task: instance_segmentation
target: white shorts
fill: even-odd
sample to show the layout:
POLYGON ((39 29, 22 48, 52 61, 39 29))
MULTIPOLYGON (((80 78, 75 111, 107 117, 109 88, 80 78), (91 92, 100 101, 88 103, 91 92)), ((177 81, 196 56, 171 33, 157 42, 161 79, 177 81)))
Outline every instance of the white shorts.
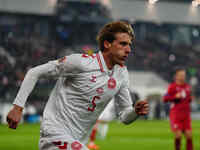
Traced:
POLYGON ((82 144, 78 141, 73 141, 75 142, 70 143, 66 141, 54 141, 52 142, 50 141, 46 138, 42 137, 41 139, 40 137, 39 146, 39 150, 89 150, 86 146, 82 144))

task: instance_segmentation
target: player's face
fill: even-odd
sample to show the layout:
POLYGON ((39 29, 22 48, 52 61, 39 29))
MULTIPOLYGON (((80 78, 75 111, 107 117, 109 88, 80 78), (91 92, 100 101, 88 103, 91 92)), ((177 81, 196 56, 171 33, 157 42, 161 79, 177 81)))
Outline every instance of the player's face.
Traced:
POLYGON ((185 82, 186 76, 186 72, 183 70, 177 72, 175 77, 176 81, 181 82, 181 83, 185 82))
POLYGON ((115 36, 115 40, 111 43, 110 44, 109 50, 111 55, 112 63, 115 64, 124 65, 125 62, 128 56, 131 51, 131 46, 132 42, 131 41, 131 37, 126 33, 117 33, 115 36))

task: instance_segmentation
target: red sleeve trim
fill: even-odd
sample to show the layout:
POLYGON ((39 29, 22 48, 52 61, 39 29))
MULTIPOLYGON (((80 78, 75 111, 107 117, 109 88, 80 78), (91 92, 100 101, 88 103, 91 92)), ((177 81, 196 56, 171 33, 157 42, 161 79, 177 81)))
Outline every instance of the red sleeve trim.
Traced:
POLYGON ((100 58, 99 54, 96 54, 97 59, 101 72, 104 72, 103 66, 101 61, 100 58))

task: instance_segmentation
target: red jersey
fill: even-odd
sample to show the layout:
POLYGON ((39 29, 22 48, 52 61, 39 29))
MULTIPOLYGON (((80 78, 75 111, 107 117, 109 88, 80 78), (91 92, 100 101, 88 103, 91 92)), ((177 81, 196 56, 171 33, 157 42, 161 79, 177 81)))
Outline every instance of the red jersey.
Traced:
POLYGON ((175 115, 179 115, 183 116, 191 114, 190 113, 190 103, 192 99, 191 94, 191 86, 186 83, 182 84, 184 85, 179 85, 174 82, 169 85, 167 93, 164 97, 164 102, 171 102, 170 111, 175 115), (181 93, 181 98, 179 99, 175 98, 175 97, 177 93, 181 93))

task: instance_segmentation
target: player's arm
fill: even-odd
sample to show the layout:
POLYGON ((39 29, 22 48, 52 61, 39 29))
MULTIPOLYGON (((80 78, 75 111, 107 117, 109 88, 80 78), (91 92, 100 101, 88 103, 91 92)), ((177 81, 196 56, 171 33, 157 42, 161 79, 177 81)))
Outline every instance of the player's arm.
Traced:
POLYGON ((128 78, 128 74, 127 72, 127 77, 125 78, 126 80, 123 84, 118 93, 115 97, 115 108, 118 116, 121 122, 123 122, 125 124, 129 124, 136 120, 140 115, 144 115, 148 114, 149 108, 149 106, 147 102, 145 101, 139 101, 134 104, 134 107, 133 104, 133 100, 132 102, 128 86, 129 84, 128 78))
POLYGON ((163 99, 164 102, 176 102, 181 99, 181 94, 179 91, 177 94, 175 87, 173 85, 169 85, 167 92, 164 96, 163 99))
POLYGON ((79 61, 75 58, 77 57, 72 55, 70 56, 65 57, 67 58, 58 59, 60 60, 51 61, 45 64, 37 66, 31 69, 27 72, 23 81, 16 97, 13 103, 15 105, 14 106, 8 114, 7 116, 7 120, 9 127, 14 129, 18 126, 17 125, 21 119, 22 115, 22 112, 27 99, 31 92, 34 88, 35 85, 39 79, 39 78, 44 77, 55 77, 64 76, 67 72, 71 72, 79 65, 78 63, 79 61))

